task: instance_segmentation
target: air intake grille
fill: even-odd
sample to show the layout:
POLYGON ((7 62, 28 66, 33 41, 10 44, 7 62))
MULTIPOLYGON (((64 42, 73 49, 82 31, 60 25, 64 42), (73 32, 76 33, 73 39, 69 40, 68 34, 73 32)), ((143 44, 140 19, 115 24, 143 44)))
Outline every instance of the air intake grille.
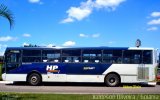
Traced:
POLYGON ((147 67, 138 67, 138 80, 148 80, 149 78, 149 68, 147 67))

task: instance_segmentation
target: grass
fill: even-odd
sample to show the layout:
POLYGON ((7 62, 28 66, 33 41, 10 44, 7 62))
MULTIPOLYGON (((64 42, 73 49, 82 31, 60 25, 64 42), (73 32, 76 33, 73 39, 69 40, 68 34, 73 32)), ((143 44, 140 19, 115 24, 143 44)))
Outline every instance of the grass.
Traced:
POLYGON ((0 93, 0 100, 11 100, 9 99, 14 100, 89 100, 91 99, 91 95, 82 95, 78 94, 80 95, 76 94, 35 94, 21 93, 0 93))
POLYGON ((158 100, 160 99, 160 95, 158 94, 42 94, 26 93, 14 93, 4 92, 0 92, 0 100, 158 100))

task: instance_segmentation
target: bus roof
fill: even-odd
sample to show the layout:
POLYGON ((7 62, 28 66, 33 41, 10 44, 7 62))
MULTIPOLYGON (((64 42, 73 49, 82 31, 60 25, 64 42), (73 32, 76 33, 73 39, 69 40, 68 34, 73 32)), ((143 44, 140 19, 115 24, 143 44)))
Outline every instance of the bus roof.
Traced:
POLYGON ((7 47, 6 50, 11 50, 15 49, 19 50, 23 49, 24 50, 32 50, 30 49, 35 50, 44 49, 42 50, 49 49, 70 49, 68 50, 73 49, 73 50, 76 49, 85 49, 83 50, 87 49, 91 49, 94 50, 92 49, 99 50, 100 49, 105 50, 109 50, 107 49, 114 50, 154 50, 154 48, 150 48, 140 47, 139 48, 135 47, 7 47))

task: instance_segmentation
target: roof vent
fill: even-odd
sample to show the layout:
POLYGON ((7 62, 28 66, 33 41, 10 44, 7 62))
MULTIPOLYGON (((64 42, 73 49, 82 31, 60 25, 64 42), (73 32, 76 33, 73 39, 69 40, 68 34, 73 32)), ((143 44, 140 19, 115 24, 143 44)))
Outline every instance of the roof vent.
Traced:
POLYGON ((135 45, 138 49, 141 45, 141 40, 139 39, 137 39, 135 45))

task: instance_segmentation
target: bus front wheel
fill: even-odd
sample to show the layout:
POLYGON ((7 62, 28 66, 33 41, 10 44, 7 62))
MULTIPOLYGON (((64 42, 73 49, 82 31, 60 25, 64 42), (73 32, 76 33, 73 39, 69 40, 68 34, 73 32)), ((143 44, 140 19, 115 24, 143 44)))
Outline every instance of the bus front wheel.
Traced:
POLYGON ((111 87, 115 87, 119 85, 120 83, 120 79, 118 75, 113 73, 110 74, 106 76, 104 81, 106 85, 107 86, 111 87))
POLYGON ((28 79, 28 83, 31 85, 35 86, 40 85, 41 81, 41 76, 40 75, 36 73, 33 73, 29 75, 28 79))

